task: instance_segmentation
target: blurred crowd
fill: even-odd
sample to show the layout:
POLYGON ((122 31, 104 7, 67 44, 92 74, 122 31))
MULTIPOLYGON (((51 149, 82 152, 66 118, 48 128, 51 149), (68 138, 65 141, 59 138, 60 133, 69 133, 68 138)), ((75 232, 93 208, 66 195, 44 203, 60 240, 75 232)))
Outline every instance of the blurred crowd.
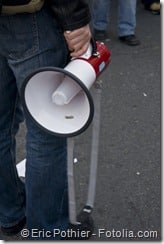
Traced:
MULTIPOLYGON (((136 28, 136 12, 137 0, 119 0, 117 1, 118 5, 118 29, 117 27, 118 36, 119 40, 124 43, 131 46, 135 46, 140 45, 140 41, 136 36, 135 32, 136 28)), ((107 40, 109 37, 110 16, 111 6, 111 0, 93 0, 91 10, 92 8, 92 21, 93 31, 95 39, 100 41, 107 40)), ((144 9, 149 11, 153 14, 155 15, 159 15, 160 13, 160 1, 158 0, 141 0, 144 9)))

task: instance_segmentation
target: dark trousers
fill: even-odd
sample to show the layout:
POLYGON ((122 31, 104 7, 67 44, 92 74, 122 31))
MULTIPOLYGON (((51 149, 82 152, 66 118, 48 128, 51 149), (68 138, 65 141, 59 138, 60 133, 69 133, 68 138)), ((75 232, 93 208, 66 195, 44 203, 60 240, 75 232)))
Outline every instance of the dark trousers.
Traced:
POLYGON ((156 2, 160 2, 160 0, 141 0, 142 2, 145 6, 149 6, 153 3, 156 2))

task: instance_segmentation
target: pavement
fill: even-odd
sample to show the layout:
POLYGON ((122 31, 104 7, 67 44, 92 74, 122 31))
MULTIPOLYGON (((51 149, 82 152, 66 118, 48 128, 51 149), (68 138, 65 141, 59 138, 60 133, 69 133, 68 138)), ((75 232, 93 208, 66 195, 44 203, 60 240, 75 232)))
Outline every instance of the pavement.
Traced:
MULTIPOLYGON (((133 47, 125 45, 118 40, 117 33, 117 22, 116 9, 117 1, 112 1, 111 19, 109 33, 110 39, 104 43, 110 48, 112 56, 112 61, 100 78, 103 82, 101 106, 101 121, 96 193, 94 207, 92 215, 95 223, 95 230, 93 235, 90 240, 95 241, 146 241, 156 241, 161 239, 161 120, 161 21, 160 16, 156 16, 143 9, 142 4, 138 0, 137 11, 137 23, 136 34, 141 42, 140 46, 133 47)), ((90 158, 91 132, 91 125, 84 133, 75 138, 75 156, 79 161, 74 165, 75 175, 76 195, 77 209, 79 210, 85 205, 88 187, 90 158)), ((23 160, 25 153, 24 140, 25 130, 24 125, 22 125, 17 138, 17 161, 23 160)), ((21 239, 19 237, 7 238, 8 241, 21 239)), ((0 232, 0 239, 4 238, 0 232)))

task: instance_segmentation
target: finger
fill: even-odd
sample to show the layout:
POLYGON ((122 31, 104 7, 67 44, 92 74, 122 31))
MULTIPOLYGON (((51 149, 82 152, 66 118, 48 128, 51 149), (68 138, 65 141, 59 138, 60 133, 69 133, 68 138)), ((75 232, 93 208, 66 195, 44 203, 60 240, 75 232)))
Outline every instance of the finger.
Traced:
POLYGON ((69 32, 71 31, 68 31, 64 32, 64 35, 67 41, 72 45, 76 45, 79 41, 83 40, 87 40, 86 41, 90 39, 91 38, 91 34, 89 29, 85 27, 86 28, 82 28, 69 32))
POLYGON ((69 47, 72 48, 79 48, 79 46, 87 41, 87 38, 86 37, 82 35, 78 35, 78 36, 73 37, 75 38, 70 38, 66 37, 66 41, 67 41, 69 47))
POLYGON ((90 42, 91 34, 89 27, 90 26, 86 26, 72 31, 65 31, 64 34, 65 38, 67 42, 68 47, 71 52, 71 56, 74 57, 83 55, 86 52, 90 42))
POLYGON ((80 48, 75 50, 70 53, 71 57, 77 57, 81 56, 86 53, 87 49, 88 51, 89 43, 88 43, 84 45, 80 48))
POLYGON ((67 41, 67 43, 70 51, 71 50, 77 51, 81 49, 83 50, 81 51, 85 50, 84 51, 86 50, 86 46, 88 46, 88 44, 90 41, 90 39, 86 38, 79 37, 71 41, 67 41))

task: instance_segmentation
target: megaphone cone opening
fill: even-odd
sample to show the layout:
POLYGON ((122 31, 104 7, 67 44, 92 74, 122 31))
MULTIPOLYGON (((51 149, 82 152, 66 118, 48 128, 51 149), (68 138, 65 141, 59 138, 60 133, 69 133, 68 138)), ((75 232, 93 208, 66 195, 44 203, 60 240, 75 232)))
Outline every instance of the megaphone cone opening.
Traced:
POLYGON ((92 121, 94 113, 94 106, 92 97, 89 91, 79 78, 73 74, 66 70, 60 68, 52 67, 45 67, 38 69, 29 75, 25 80, 21 88, 21 98, 24 109, 27 114, 34 122, 38 126, 43 130, 51 134, 64 137, 72 137, 82 133, 86 130, 92 121), (65 77, 67 77, 77 84, 78 84, 80 88, 80 92, 71 99, 70 103, 60 106, 52 102, 52 95, 53 93, 61 83, 65 77))

